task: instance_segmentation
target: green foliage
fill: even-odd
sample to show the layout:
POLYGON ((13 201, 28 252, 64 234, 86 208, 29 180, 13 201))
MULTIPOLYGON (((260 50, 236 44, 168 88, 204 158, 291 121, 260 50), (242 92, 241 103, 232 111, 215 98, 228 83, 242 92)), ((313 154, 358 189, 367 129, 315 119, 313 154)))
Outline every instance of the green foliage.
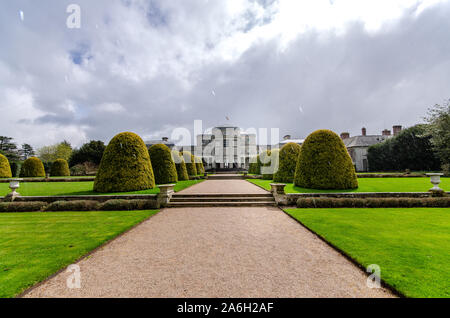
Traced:
POLYGON ((70 157, 72 153, 72 149, 70 144, 66 141, 61 142, 61 143, 49 146, 45 146, 37 150, 38 156, 43 162, 47 162, 51 163, 59 159, 69 160, 70 157))
POLYGON ((10 162, 11 171, 12 175, 12 177, 19 177, 22 164, 22 162, 18 161, 13 161, 15 162, 10 162))
POLYGON ((197 171, 195 162, 195 158, 193 154, 192 154, 188 151, 183 151, 181 153, 184 159, 186 166, 188 175, 191 176, 197 176, 197 171))
POLYGON ((142 190, 151 189, 155 187, 155 182, 151 163, 148 151, 142 139, 136 134, 129 132, 125 132, 117 135, 110 141, 104 153, 94 184, 94 191, 103 193, 135 191, 142 190))
POLYGON ((316 189, 354 189, 358 187, 358 182, 354 167, 350 156, 343 142, 339 136, 330 130, 318 130, 309 135, 303 144, 298 158, 294 180, 295 185, 300 187, 316 189))
POLYGON ((86 162, 90 162, 96 165, 99 165, 106 147, 102 141, 93 141, 93 140, 88 143, 84 144, 78 149, 74 149, 69 160, 69 166, 72 167, 78 164, 82 164, 86 162))
POLYGON ((299 154, 300 154, 301 146, 296 143, 286 143, 280 150, 279 157, 279 166, 278 171, 275 173, 273 181, 277 182, 288 183, 292 183, 294 178, 297 163, 299 154))
POLYGON ((267 150, 259 155, 260 164, 260 168, 263 180, 272 180, 274 175, 278 170, 279 164, 279 149, 275 149, 273 150, 267 150))
POLYGON ((261 166, 260 157, 259 155, 257 156, 250 159, 248 174, 253 174, 260 175, 261 173, 261 166))
POLYGON ((393 208, 436 207, 450 207, 450 197, 432 198, 434 197, 424 198, 397 198, 393 197, 389 198, 333 198, 319 197, 317 198, 299 198, 296 203, 298 208, 393 208))
POLYGON ((30 157, 35 155, 35 154, 34 150, 31 145, 27 144, 22 144, 22 146, 20 150, 19 151, 20 154, 24 161, 30 157))
POLYGON ((186 164, 183 157, 180 152, 176 150, 171 150, 172 155, 172 159, 174 160, 176 167, 178 179, 180 181, 185 181, 189 180, 189 176, 187 170, 186 164))
POLYGON ((431 141, 433 148, 440 160, 442 165, 450 165, 450 98, 442 105, 436 105, 429 109, 427 118, 425 118, 428 124, 429 125, 425 125, 426 135, 431 137, 430 141, 431 141))
POLYGON ((197 174, 200 175, 204 175, 205 171, 202 159, 198 157, 195 157, 196 166, 197 174))
POLYGON ((0 178, 11 178, 12 176, 11 168, 8 160, 4 155, 0 154, 0 178))
POLYGON ((425 135, 426 129, 426 125, 417 125, 404 130, 394 137, 387 140, 382 143, 371 146, 368 150, 368 157, 369 169, 372 171, 403 171, 407 169, 414 171, 430 171, 439 170, 440 166, 439 158, 433 150, 430 137, 425 135))
POLYGON ((22 165, 20 173, 20 177, 45 177, 45 173, 44 166, 42 162, 39 158, 35 157, 31 157, 24 161, 22 165))
POLYGON ((13 138, 4 136, 0 136, 0 154, 2 154, 6 157, 7 157, 10 162, 16 161, 20 159, 20 158, 16 143, 12 142, 13 138))
POLYGON ((51 165, 50 176, 70 176, 70 172, 68 164, 66 160, 64 159, 58 159, 51 165))
POLYGON ((155 179, 156 184, 167 184, 176 183, 178 180, 177 172, 175 164, 171 154, 171 150, 164 144, 157 144, 149 147, 149 153, 151 161, 155 179))

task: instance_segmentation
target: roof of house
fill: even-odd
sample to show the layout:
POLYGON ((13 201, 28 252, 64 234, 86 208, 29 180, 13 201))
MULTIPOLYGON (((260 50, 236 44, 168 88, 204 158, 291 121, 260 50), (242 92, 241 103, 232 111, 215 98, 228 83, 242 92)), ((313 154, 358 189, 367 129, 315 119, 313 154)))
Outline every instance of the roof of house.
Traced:
POLYGON ((380 143, 389 138, 388 136, 376 135, 369 135, 367 136, 356 136, 344 139, 343 141, 345 145, 347 148, 356 147, 368 147, 375 144, 380 143))
POLYGON ((167 146, 174 146, 174 142, 169 140, 170 141, 165 141, 160 139, 158 140, 149 140, 145 141, 145 143, 147 146, 151 146, 157 144, 165 144, 167 146))

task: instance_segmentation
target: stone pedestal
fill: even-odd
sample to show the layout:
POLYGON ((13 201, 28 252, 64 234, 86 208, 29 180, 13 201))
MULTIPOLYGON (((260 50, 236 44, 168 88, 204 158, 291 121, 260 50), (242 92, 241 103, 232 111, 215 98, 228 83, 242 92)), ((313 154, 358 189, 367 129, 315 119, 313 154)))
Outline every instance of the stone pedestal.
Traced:
POLYGON ((175 184, 170 184, 166 185, 159 185, 160 192, 157 196, 157 203, 159 207, 166 207, 170 201, 171 198, 174 192, 174 188, 175 184))
POLYGON ((276 201, 277 205, 288 205, 288 199, 286 194, 284 190, 286 184, 272 183, 270 184, 271 188, 271 192, 274 197, 275 201, 276 201))

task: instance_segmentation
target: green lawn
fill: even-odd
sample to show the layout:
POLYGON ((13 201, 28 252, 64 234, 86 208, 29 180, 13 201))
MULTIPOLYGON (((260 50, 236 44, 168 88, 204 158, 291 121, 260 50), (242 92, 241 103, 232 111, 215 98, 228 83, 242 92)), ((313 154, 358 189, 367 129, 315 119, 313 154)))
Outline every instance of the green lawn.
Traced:
POLYGON ((380 266, 382 279, 403 294, 409 297, 450 297, 450 209, 446 208, 362 209, 286 209, 286 212, 298 220, 307 227, 343 251, 365 267, 371 264, 376 264, 380 266))
MULTIPOLYGON (((72 195, 95 195, 106 194, 102 193, 93 192, 93 182, 31 182, 29 183, 21 183, 18 192, 24 196, 49 196, 72 195)), ((179 181, 174 188, 175 192, 181 191, 186 188, 203 181, 204 180, 190 180, 186 181, 179 181)), ((133 192, 111 193, 105 193, 111 195, 141 194, 154 194, 159 193, 159 188, 133 192)), ((9 185, 8 183, 0 183, 0 196, 4 196, 10 192, 9 185)))
POLYGON ((89 212, 29 213, 0 213, 0 297, 13 297, 29 287, 41 281, 66 266, 71 264, 85 254, 149 217, 158 211, 121 211, 119 212, 89 212))
MULTIPOLYGON (((297 187, 292 184, 287 184, 285 188, 286 193, 318 193, 341 192, 427 192, 432 186, 429 178, 358 178, 359 188, 354 190, 327 190, 309 189, 297 187)), ((246 180, 265 189, 270 191, 270 184, 274 182, 270 180, 252 179, 248 179, 246 180)), ((450 191, 450 178, 441 178, 441 182, 440 187, 446 191, 450 191)))

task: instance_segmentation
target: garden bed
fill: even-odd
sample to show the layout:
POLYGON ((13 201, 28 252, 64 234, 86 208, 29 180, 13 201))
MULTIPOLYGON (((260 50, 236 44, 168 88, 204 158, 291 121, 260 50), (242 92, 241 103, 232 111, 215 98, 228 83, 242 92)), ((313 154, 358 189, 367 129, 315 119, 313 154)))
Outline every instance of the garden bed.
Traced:
POLYGON ((405 296, 414 297, 450 297, 450 256, 448 252, 448 247, 450 243, 450 212, 448 208, 424 208, 404 209, 398 208, 362 209, 355 208, 351 209, 286 209, 287 213, 365 268, 372 263, 380 266, 382 280, 405 296))

